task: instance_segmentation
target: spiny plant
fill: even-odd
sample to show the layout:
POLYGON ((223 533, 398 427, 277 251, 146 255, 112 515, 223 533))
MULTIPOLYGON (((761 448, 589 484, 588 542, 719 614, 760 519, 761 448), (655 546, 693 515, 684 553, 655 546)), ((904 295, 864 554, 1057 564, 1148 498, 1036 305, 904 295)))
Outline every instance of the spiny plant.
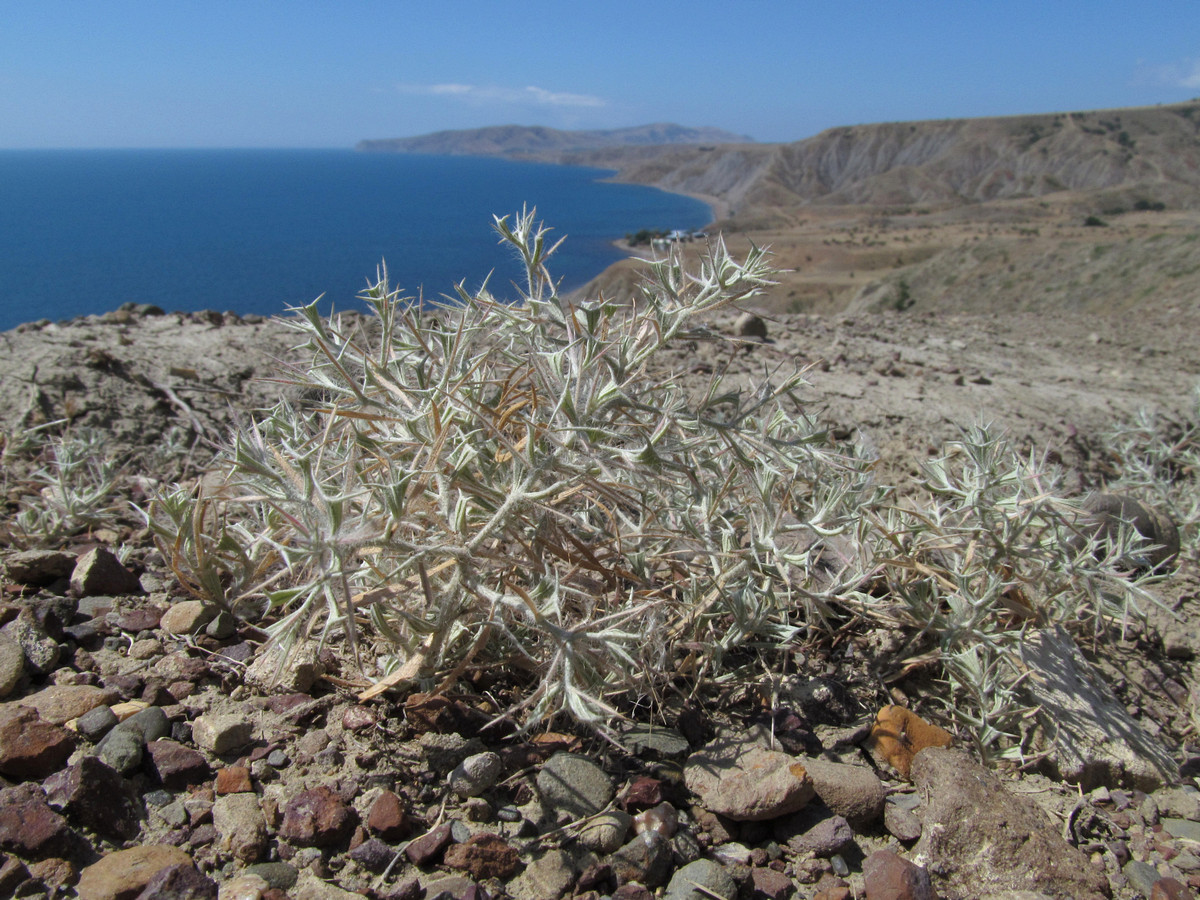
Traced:
POLYGON ((925 501, 901 508, 873 478, 871 458, 860 446, 837 446, 809 417, 797 394, 805 375, 799 368, 768 369, 749 389, 731 390, 719 366, 701 390, 676 385, 661 351, 680 342, 725 340, 703 327, 707 317, 751 299, 772 277, 762 249, 736 261, 718 239, 693 273, 674 255, 650 261, 636 303, 561 296, 547 268, 557 244, 528 211, 495 220, 496 233, 517 254, 526 277, 515 302, 502 302, 485 287, 429 306, 404 296, 381 271, 363 296, 373 316, 322 316, 313 303, 290 320, 312 360, 288 378, 304 401, 282 402, 237 437, 219 462, 229 483, 218 497, 168 492, 150 513, 162 547, 189 589, 228 605, 260 597, 273 608, 268 632, 281 660, 307 635, 343 636, 364 674, 380 684, 446 689, 470 668, 505 668, 514 692, 504 713, 527 728, 561 712, 600 730, 608 729, 628 700, 658 700, 664 690, 750 679, 796 641, 831 641, 859 626, 892 628, 908 642, 889 667, 891 678, 926 670, 947 683, 944 717, 991 755, 1021 755, 1029 718, 1016 651, 1026 629, 1060 622, 1091 637, 1140 615, 1148 598, 1137 576, 1121 569, 1121 547, 1098 548, 1044 465, 1020 456, 992 428, 974 427, 925 469, 925 501))
MULTIPOLYGON (((831 446, 795 400, 802 371, 771 371, 751 392, 726 391, 719 372, 694 396, 652 366, 657 353, 675 341, 716 339, 701 326, 702 318, 750 298, 769 281, 766 254, 758 249, 736 262, 718 240, 696 274, 685 272, 677 256, 651 262, 639 302, 622 306, 603 299, 574 303, 559 294, 546 266, 555 247, 531 211, 495 220, 496 232, 520 258, 526 281, 517 303, 500 302, 486 289, 426 308, 389 286, 385 269, 363 296, 375 316, 368 327, 352 317, 323 318, 312 304, 293 321, 314 357, 292 382, 317 401, 304 406, 283 402, 237 440, 227 459, 239 503, 263 523, 252 539, 270 547, 280 570, 267 594, 280 616, 268 631, 285 652, 321 615, 323 637, 339 630, 358 654, 360 613, 387 644, 376 671, 441 681, 473 663, 502 663, 537 674, 532 688, 509 712, 531 724, 561 711, 599 727, 617 715, 613 693, 653 694, 666 683, 687 647, 692 674, 720 677, 733 650, 787 641, 804 623, 828 620, 839 583, 809 590, 804 579, 814 541, 788 543, 788 534, 825 535, 857 527, 856 507, 875 493, 865 460, 831 446)), ((163 521, 169 536, 171 521, 195 527, 202 515, 179 507, 163 521)), ((206 541, 193 537, 175 545, 201 547, 206 541)), ((182 570, 196 561, 176 552, 182 570)), ((224 547, 229 531, 208 543, 224 547)))

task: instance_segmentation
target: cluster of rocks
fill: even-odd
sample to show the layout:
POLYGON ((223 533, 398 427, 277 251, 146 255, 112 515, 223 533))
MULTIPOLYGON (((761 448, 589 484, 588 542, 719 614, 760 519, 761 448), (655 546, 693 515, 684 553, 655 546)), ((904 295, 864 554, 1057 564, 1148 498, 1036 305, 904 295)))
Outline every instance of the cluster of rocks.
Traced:
MULTIPOLYGON (((1157 768, 1137 769, 1138 790, 1102 784, 1083 797, 1042 775, 1007 784, 951 743, 950 735, 901 706, 883 708, 872 720, 821 725, 793 710, 765 725, 714 721, 692 708, 671 728, 636 727, 618 736, 615 744, 552 733, 527 739, 480 730, 489 716, 461 698, 412 694, 400 708, 337 690, 337 658, 309 647, 287 671, 283 690, 269 691, 258 630, 194 601, 173 601, 152 566, 139 577, 105 548, 75 554, 49 551, 10 554, 5 560, 7 602, 0 610, 0 896, 130 898, 513 898, 517 900, 683 898, 881 898, 1190 897, 1200 885, 1200 793, 1157 768)), ((1129 780, 1131 769, 1108 766, 1113 778, 1129 780)))

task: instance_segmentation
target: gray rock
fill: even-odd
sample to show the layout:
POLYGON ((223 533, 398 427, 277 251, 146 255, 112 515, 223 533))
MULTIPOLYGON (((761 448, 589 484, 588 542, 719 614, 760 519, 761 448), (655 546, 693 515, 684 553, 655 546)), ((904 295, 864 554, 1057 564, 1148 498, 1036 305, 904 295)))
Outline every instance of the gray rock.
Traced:
POLYGON ((476 797, 494 786, 503 770, 501 759, 496 753, 489 751, 467 757, 454 769, 449 777, 449 787, 461 797, 476 797))
POLYGON ((1200 823, 1192 820, 1172 817, 1162 817, 1161 823, 1164 829, 1174 837, 1197 843, 1200 843, 1200 823))
POLYGON ((666 759, 674 759, 681 758, 689 752, 690 746, 682 735, 671 729, 654 727, 646 725, 636 725, 620 736, 619 741, 629 752, 639 757, 648 755, 666 759))
POLYGON ((814 796, 813 783, 802 762, 786 753, 768 749, 758 742, 734 738, 719 738, 689 756, 684 772, 687 787, 698 796, 707 810, 738 821, 761 821, 773 819, 802 809, 814 796))
POLYGON ((141 764, 145 750, 145 740, 133 731, 118 727, 109 732, 95 750, 95 755, 104 763, 122 775, 132 774, 141 764))
POLYGON ((262 878, 271 888, 287 891, 296 884, 298 874, 296 868, 287 862, 269 862, 247 866, 243 874, 252 875, 262 878))
POLYGON ((1176 768, 1173 759, 1161 743, 1145 732, 1092 669, 1068 633, 1060 627, 1031 632, 1020 645, 1022 661, 1035 675, 1023 681, 1023 689, 1031 704, 1041 706, 1038 718, 1044 732, 1050 762, 1061 780, 1079 784, 1085 792, 1101 784, 1112 786, 1123 784, 1150 792, 1174 780, 1176 768))
POLYGON ((507 885, 507 891, 514 900, 556 900, 570 890, 580 873, 570 854, 560 849, 551 849, 533 858, 527 865, 524 871, 507 885))
POLYGON ((1083 900, 1108 896, 1109 888, 1105 874, 1092 867, 1086 855, 1062 839, 1060 832, 1028 797, 1011 794, 996 776, 961 750, 930 747, 917 753, 910 773, 918 794, 926 798, 923 819, 939 826, 926 828, 912 852, 913 859, 923 858, 940 893, 973 896, 1009 890, 1031 890, 1083 900))
POLYGON ((37 587, 43 587, 70 576, 76 564, 75 555, 63 551, 45 550, 28 550, 16 553, 6 559, 4 563, 8 578, 18 584, 37 587))
POLYGON ((579 833, 578 839, 582 845, 602 855, 613 852, 624 844, 632 823, 632 817, 623 811, 614 810, 596 817, 585 824, 579 833))
POLYGON ((560 752, 553 755, 543 766, 537 776, 536 783, 546 805, 552 813, 565 812, 573 818, 580 818, 598 813, 612 800, 615 792, 611 779, 600 767, 586 757, 574 754, 560 752))
POLYGON ((884 817, 884 825, 887 831, 900 840, 907 843, 918 840, 921 834, 922 826, 920 818, 911 810, 897 803, 892 803, 890 797, 885 806, 884 817))
POLYGON ((708 859, 699 859, 684 866, 676 871, 667 887, 663 900, 712 900, 715 896, 729 900, 737 896, 737 885, 725 868, 718 863, 708 859))
POLYGON ((670 843, 655 832, 644 832, 634 838, 609 856, 607 860, 612 867, 613 872, 620 882, 636 881, 650 888, 657 887, 665 882, 671 870, 673 859, 670 843))
POLYGON ((9 696, 16 687, 24 671, 25 661, 25 654, 20 644, 7 634, 0 632, 0 699, 9 696))
POLYGON ((253 723, 240 714, 228 714, 226 715, 203 715, 196 718, 193 723, 193 738, 197 746, 219 756, 244 746, 253 738, 253 723))
POLYGON ((1181 787, 1159 790, 1152 795, 1161 816, 1167 816, 1196 821, 1200 821, 1200 793, 1181 787))
POLYGON ((170 734, 171 728, 170 722, 166 714, 161 707, 152 706, 139 711, 122 722, 118 727, 123 730, 130 731, 140 736, 145 743, 166 737, 170 734))
POLYGON ((806 758, 801 760, 813 782, 815 793, 828 808, 845 819, 855 830, 869 828, 883 816, 886 797, 886 790, 877 775, 867 766, 846 765, 817 758, 806 758))
POLYGON ((854 842, 854 833, 843 816, 830 816, 822 819, 800 834, 796 835, 787 841, 788 847, 797 853, 810 853, 816 856, 827 858, 840 853, 854 842))
POLYGON ((71 588, 77 596, 105 596, 140 595, 142 591, 139 579, 121 564, 118 558, 111 551, 104 547, 95 547, 79 558, 70 577, 71 588))
POLYGON ((217 830, 217 849, 244 863, 258 862, 266 848, 266 821, 262 806, 258 802, 258 794, 248 793, 227 793, 212 802, 212 826, 217 830))
POLYGON ((1137 860, 1131 860, 1122 869, 1122 873, 1133 888, 1145 897, 1150 897, 1152 892, 1154 883, 1158 881, 1162 876, 1154 866, 1146 862, 1137 860))
POLYGON ((418 737, 418 744, 430 767, 440 774, 447 774, 459 765, 467 757, 485 750, 483 743, 477 738, 466 738, 455 732, 442 733, 428 732, 418 737))
POLYGON ((110 730, 120 722, 117 716, 109 706, 98 706, 78 718, 76 722, 76 728, 79 734, 92 741, 98 741, 110 730))
POLYGON ((60 654, 59 642, 48 635, 29 608, 23 608, 15 619, 3 627, 3 633, 20 646, 25 658, 25 664, 35 675, 47 675, 57 667, 60 654))

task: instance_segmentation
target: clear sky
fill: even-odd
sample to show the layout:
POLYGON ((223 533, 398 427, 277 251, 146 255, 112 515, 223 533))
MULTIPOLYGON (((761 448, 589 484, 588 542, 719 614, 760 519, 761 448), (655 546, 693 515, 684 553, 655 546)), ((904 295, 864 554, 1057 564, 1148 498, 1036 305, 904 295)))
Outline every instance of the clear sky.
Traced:
POLYGON ((1001 115, 1171 103, 1200 96, 1200 3, 1195 0, 978 0, 875 2, 608 0, 536 2, 517 0, 339 0, 203 0, 0 0, 0 147, 351 147, 356 141, 499 124, 544 125, 561 128, 612 128, 658 122, 716 126, 764 141, 798 140, 831 126, 883 121, 1001 115))

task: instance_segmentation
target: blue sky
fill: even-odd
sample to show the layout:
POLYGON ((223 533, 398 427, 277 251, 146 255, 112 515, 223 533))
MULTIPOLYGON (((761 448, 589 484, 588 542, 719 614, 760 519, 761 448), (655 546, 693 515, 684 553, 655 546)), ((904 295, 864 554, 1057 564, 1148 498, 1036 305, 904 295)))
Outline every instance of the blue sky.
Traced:
POLYGON ((610 0, 590 3, 453 0, 329 3, 265 0, 104 0, 0 0, 0 148, 82 147, 350 147, 359 139, 418 135, 432 131, 509 123, 567 128, 610 128, 664 121, 715 126, 766 141, 798 140, 837 125, 882 121, 1014 114, 1171 103, 1200 96, 1200 4, 1195 0, 1091 0, 876 2, 610 0))

